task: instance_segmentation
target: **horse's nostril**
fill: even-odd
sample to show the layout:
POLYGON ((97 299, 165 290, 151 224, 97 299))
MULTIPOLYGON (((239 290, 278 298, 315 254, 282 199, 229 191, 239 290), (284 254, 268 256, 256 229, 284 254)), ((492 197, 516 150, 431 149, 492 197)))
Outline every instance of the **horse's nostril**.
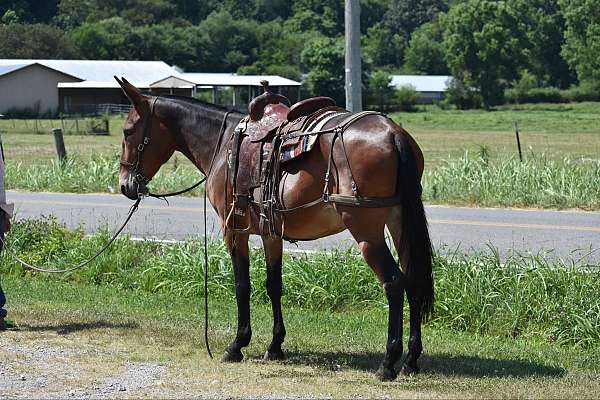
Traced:
POLYGON ((121 193, 124 195, 126 195, 126 186, 122 184, 121 187, 121 193))

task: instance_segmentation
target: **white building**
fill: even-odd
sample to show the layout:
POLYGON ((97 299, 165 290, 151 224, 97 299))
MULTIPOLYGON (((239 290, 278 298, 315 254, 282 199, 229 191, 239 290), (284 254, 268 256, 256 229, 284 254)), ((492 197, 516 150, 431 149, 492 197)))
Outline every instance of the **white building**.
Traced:
POLYGON ((434 75, 391 75, 392 79, 390 85, 398 89, 402 87, 410 86, 420 93, 419 103, 426 104, 441 100, 443 99, 450 83, 452 76, 434 75))

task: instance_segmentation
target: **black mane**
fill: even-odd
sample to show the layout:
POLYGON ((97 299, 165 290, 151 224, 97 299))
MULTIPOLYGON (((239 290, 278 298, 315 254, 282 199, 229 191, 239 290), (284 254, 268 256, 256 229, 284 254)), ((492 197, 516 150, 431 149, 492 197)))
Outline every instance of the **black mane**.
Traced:
POLYGON ((179 101, 195 106, 200 106, 211 111, 227 112, 236 113, 241 115, 245 115, 243 113, 237 110, 233 109, 223 106, 207 102, 194 98, 186 96, 172 95, 160 95, 161 99, 162 98, 179 101))

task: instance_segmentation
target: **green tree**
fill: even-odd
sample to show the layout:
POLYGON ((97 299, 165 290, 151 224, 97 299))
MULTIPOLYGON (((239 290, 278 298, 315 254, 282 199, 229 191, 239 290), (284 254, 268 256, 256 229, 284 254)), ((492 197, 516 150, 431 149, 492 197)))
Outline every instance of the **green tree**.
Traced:
POLYGON ((433 21, 422 25, 414 31, 405 54, 405 66, 410 70, 417 73, 436 75, 445 75, 449 73, 449 70, 445 60, 445 49, 443 43, 443 26, 439 19, 433 21))
POLYGON ((395 95, 394 95, 398 109, 402 111, 415 111, 418 100, 420 95, 416 90, 414 86, 410 85, 405 85, 395 90, 395 95))
POLYGON ((510 0, 509 3, 520 20, 525 32, 526 40, 524 51, 527 55, 525 64, 522 68, 527 69, 534 75, 543 86, 555 86, 565 88, 573 83, 575 77, 561 54, 561 50, 565 42, 564 34, 565 26, 564 16, 559 7, 558 0, 510 0))
POLYGON ((19 21, 26 23, 50 23, 55 15, 56 16, 58 0, 46 0, 42 1, 36 0, 2 0, 0 3, 0 16, 5 15, 6 12, 10 10, 14 11, 19 21))
POLYGON ((382 23, 378 23, 367 30, 367 35, 362 37, 363 53, 368 61, 376 67, 385 67, 398 68, 404 63, 404 54, 407 43, 403 35, 397 33, 395 34, 382 23))
POLYGON ((388 9, 385 14, 383 22, 384 26, 388 28, 392 34, 401 34, 408 43, 412 34, 418 27, 427 22, 431 21, 441 12, 445 12, 449 9, 447 0, 392 0, 389 4, 388 9))
POLYGON ((320 95, 329 96, 335 99, 338 104, 345 104, 344 78, 344 45, 342 39, 335 39, 324 37, 320 37, 314 39, 308 43, 301 55, 302 63, 305 70, 309 71, 305 78, 307 89, 310 95, 320 95))
POLYGON ((381 111, 385 111, 386 107, 392 103, 395 95, 395 89, 391 86, 390 86, 392 78, 388 72, 384 70, 377 70, 372 73, 369 78, 368 95, 370 101, 377 105, 378 109, 381 111))
POLYGON ((454 77, 459 80, 467 87, 473 87, 479 90, 486 108, 503 102, 505 89, 509 83, 517 78, 519 67, 525 64, 527 54, 523 51, 527 43, 523 25, 514 11, 507 2, 503 2, 483 0, 468 0, 451 8, 445 20, 446 28, 444 36, 445 58, 454 77))
POLYGON ((0 25, 0 58, 35 59, 71 59, 79 57, 78 50, 67 34, 58 28, 43 24, 13 24, 9 25, 0 25))
POLYGON ((597 0, 560 0, 560 5, 563 11, 566 22, 565 41, 562 53, 565 58, 571 67, 575 70, 580 81, 593 81, 600 82, 600 6, 597 0))

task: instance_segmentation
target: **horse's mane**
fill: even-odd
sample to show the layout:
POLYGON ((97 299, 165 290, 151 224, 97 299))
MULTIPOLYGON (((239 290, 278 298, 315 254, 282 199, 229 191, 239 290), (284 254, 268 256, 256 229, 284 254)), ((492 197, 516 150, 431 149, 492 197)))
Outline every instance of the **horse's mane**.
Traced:
POLYGON ((185 96, 173 95, 160 95, 160 99, 161 98, 172 100, 185 103, 196 107, 200 107, 206 110, 207 109, 210 111, 229 112, 236 113, 242 115, 244 114, 236 110, 232 109, 219 105, 207 102, 194 98, 185 96))

